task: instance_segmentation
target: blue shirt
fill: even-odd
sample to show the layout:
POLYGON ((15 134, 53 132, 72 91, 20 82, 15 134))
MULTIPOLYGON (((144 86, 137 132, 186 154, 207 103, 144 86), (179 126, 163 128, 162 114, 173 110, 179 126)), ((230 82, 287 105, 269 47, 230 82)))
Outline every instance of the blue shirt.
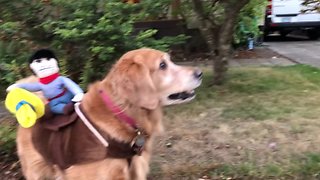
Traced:
POLYGON ((50 99, 55 97, 63 92, 65 88, 74 95, 78 94, 79 93, 83 93, 82 89, 74 82, 70 79, 66 77, 62 76, 60 76, 48 84, 43 84, 39 82, 31 83, 21 83, 16 85, 19 87, 25 89, 32 92, 38 91, 42 91, 44 95, 47 99, 50 99))

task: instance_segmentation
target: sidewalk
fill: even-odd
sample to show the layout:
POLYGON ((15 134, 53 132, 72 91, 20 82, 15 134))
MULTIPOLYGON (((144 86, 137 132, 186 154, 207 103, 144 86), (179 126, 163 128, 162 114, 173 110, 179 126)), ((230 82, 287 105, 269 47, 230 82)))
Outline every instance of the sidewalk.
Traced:
POLYGON ((266 45, 268 45, 268 48, 279 54, 281 54, 286 57, 298 63, 310 65, 316 67, 320 67, 320 41, 297 41, 289 42, 291 41, 287 42, 267 42, 266 45))
POLYGON ((229 63, 230 67, 234 67, 249 66, 288 66, 296 64, 296 63, 289 60, 290 59, 282 58, 275 57, 273 58, 267 58, 249 59, 232 59, 229 63))
MULTIPOLYGON (((251 51, 245 50, 235 50, 232 58, 229 62, 229 66, 232 67, 253 66, 288 66, 296 64, 297 63, 285 57, 277 52, 266 46, 260 46, 255 48, 255 49, 251 51)), ((176 62, 177 64, 184 65, 199 66, 203 66, 212 65, 213 61, 209 58, 208 54, 203 53, 203 54, 199 53, 201 54, 197 54, 194 56, 189 56, 184 59, 185 61, 176 62)))
MULTIPOLYGON (((266 58, 248 59, 231 59, 229 62, 229 66, 232 67, 238 67, 257 66, 255 67, 262 66, 288 66, 296 64, 296 63, 288 59, 280 57, 276 57, 272 58, 266 58)), ((207 61, 202 61, 184 62, 177 62, 177 64, 181 65, 200 66, 211 66, 213 62, 209 60, 207 61)))

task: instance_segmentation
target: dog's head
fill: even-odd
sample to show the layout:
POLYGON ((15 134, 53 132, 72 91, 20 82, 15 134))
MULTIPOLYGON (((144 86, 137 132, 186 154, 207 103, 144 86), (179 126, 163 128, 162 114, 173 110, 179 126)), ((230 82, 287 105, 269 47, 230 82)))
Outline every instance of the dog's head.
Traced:
POLYGON ((201 85, 202 77, 202 73, 200 69, 191 67, 178 66, 171 61, 168 53, 152 49, 143 48, 131 51, 130 51, 122 56, 112 69, 106 79, 105 79, 113 87, 114 91, 117 91, 124 99, 132 104, 148 109, 155 109, 156 107, 187 102, 191 100, 195 97, 194 89, 201 85))

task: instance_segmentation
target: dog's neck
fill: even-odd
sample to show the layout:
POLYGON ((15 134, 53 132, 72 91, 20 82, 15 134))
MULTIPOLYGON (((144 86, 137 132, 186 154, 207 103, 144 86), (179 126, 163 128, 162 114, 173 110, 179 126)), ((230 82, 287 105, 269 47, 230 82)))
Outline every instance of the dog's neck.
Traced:
POLYGON ((129 116, 136 120, 136 126, 147 134, 149 134, 162 131, 162 122, 161 124, 162 114, 161 107, 159 107, 154 110, 147 110, 143 108, 135 106, 126 101, 118 92, 113 90, 108 83, 97 82, 91 86, 82 101, 82 105, 85 112, 88 116, 91 121, 105 132, 113 137, 117 138, 121 141, 131 141, 132 138, 136 136, 135 131, 130 125, 123 122, 115 117, 112 111, 107 107, 100 94, 99 91, 103 87, 104 92, 107 93, 111 100, 118 106, 123 109, 124 113, 129 116))

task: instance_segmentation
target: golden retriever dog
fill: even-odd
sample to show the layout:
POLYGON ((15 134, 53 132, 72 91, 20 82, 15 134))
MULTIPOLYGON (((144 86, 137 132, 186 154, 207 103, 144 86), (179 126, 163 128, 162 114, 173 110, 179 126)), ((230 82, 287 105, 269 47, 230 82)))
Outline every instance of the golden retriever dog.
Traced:
MULTIPOLYGON (((21 164, 23 173, 26 179, 31 180, 45 179, 88 180, 143 180, 147 179, 152 148, 154 137, 163 131, 162 122, 162 107, 164 106, 183 103, 192 100, 195 96, 194 89, 201 85, 202 73, 198 68, 178 66, 171 61, 170 57, 167 53, 153 49, 144 48, 130 51, 123 55, 116 63, 104 79, 90 85, 87 92, 81 102, 81 110, 86 116, 88 120, 95 128, 104 140, 97 140, 99 143, 103 141, 110 144, 110 139, 119 143, 130 144, 129 148, 135 149, 135 153, 128 158, 114 157, 108 157, 108 155, 102 159, 88 162, 84 161, 79 161, 64 169, 54 164, 47 161, 44 157, 35 147, 34 141, 32 141, 32 131, 34 127, 28 128, 19 127, 17 135, 17 144, 18 154, 21 164), (112 109, 112 105, 116 107, 116 110, 112 109)), ((89 152, 91 158, 100 155, 100 151, 95 152, 96 147, 89 147, 85 144, 76 150, 81 151, 89 152)), ((83 143, 87 140, 83 139, 76 143, 83 143)), ((97 139, 99 139, 96 134, 91 136, 97 139)), ((108 145, 103 148, 109 149, 108 145)), ((79 123, 85 124, 81 120, 79 123)))

